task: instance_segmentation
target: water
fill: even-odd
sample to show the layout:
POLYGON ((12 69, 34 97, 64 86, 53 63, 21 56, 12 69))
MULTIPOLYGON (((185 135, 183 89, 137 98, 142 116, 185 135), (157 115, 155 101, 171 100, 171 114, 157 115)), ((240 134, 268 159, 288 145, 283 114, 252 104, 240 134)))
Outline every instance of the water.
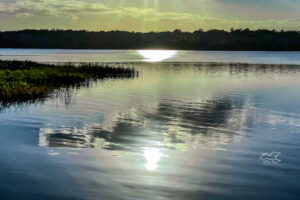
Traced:
POLYGON ((300 64, 300 52, 263 52, 255 51, 257 52, 245 51, 195 51, 162 51, 140 50, 69 50, 47 49, 0 49, 0 59, 29 60, 40 62, 123 62, 121 63, 150 61, 159 62, 167 62, 171 63, 178 62, 188 63, 197 62, 238 63, 283 64, 300 64))
MULTIPOLYGON (((71 93, 69 98, 61 97, 49 99, 43 102, 9 107, 0 112, 0 199, 173 199, 298 199, 300 193, 299 172, 300 160, 299 156, 300 144, 300 67, 293 65, 252 65, 248 64, 204 63, 194 62, 197 58, 192 56, 193 63, 180 61, 177 56, 183 52, 143 52, 137 53, 139 59, 126 64, 140 71, 140 77, 131 79, 100 81, 87 88, 71 93), (278 157, 261 154, 279 152, 278 157)), ((48 62, 62 61, 63 56, 66 62, 97 61, 98 57, 89 51, 76 51, 76 56, 69 51, 43 50, 37 55, 38 50, 1 50, 15 55, 1 58, 8 59, 27 59, 48 62)), ((225 58, 224 62, 239 61, 258 63, 300 63, 298 53, 230 52, 225 53, 216 52, 215 61, 222 61, 221 57, 225 58), (259 57, 266 60, 255 60, 259 57)), ((116 62, 124 62, 132 59, 131 51, 107 51, 108 56, 116 62)), ((202 52, 207 55, 214 57, 214 52, 202 52)), ((191 54, 202 54, 200 51, 191 54)), ((184 60, 190 60, 187 55, 184 60)))

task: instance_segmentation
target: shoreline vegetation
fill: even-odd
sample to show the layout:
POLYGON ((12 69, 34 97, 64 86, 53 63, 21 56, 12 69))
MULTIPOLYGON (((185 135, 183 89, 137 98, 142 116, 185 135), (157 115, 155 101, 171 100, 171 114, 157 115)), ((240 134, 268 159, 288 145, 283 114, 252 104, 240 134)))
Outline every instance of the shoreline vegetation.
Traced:
POLYGON ((137 32, 115 31, 109 31, 61 30, 57 29, 45 30, 31 30, 10 31, 0 31, 0 48, 32 48, 55 49, 166 49, 189 50, 215 50, 248 51, 300 51, 300 31, 288 31, 266 30, 232 29, 228 31, 212 29, 214 30, 203 31, 202 29, 192 32, 185 32, 178 29, 173 31, 157 32, 149 32, 145 33, 137 32))
POLYGON ((59 65, 38 63, 29 61, 0 61, 0 107, 4 107, 11 104, 29 101, 37 99, 46 98, 55 90, 61 88, 77 88, 81 86, 88 86, 91 81, 96 81, 101 79, 114 78, 132 78, 139 75, 138 73, 134 68, 107 65, 103 64, 94 64, 88 63, 76 65, 70 64, 63 64, 59 65))

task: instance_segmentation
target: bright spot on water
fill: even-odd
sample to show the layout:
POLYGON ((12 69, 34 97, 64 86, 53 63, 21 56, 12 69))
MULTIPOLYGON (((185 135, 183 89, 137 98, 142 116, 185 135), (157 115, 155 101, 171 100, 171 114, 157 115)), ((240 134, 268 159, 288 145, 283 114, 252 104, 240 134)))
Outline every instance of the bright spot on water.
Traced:
POLYGON ((158 149, 154 148, 147 148, 144 152, 144 156, 146 160, 147 161, 145 165, 146 169, 152 171, 156 169, 158 165, 157 164, 161 158, 164 154, 160 152, 159 151, 158 149))
POLYGON ((174 57, 176 55, 178 51, 174 50, 139 50, 137 51, 144 59, 144 61, 151 62, 159 62, 164 60, 167 59, 174 57))

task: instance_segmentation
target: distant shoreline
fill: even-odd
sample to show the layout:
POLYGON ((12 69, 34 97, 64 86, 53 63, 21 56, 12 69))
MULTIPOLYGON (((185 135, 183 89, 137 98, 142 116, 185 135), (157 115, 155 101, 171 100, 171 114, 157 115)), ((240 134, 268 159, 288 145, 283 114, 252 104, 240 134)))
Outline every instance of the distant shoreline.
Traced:
POLYGON ((184 32, 180 30, 176 30, 172 32, 150 32, 146 33, 119 31, 89 31, 55 30, 32 30, 4 31, 0 32, 0 48, 44 49, 70 49, 105 50, 109 49, 114 50, 152 49, 194 50, 215 51, 300 51, 300 31, 255 30, 241 29, 228 31, 220 30, 212 30, 206 31, 200 30, 192 32, 184 32))

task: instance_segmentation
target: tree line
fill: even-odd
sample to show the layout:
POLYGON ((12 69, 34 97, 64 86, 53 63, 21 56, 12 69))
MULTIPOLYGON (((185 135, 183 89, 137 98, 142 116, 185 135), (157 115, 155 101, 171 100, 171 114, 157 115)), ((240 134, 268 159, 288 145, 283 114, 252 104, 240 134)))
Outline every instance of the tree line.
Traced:
POLYGON ((33 30, 3 31, 0 32, 0 48, 35 48, 58 49, 145 49, 150 48, 188 50, 251 50, 255 51, 259 50, 272 51, 300 51, 300 31, 295 31, 258 30, 240 29, 231 29, 230 31, 218 30, 213 30, 203 31, 202 29, 192 32, 185 32, 178 29, 173 31, 140 33, 142 32, 112 31, 107 31, 63 30, 54 29, 50 30, 33 30))

